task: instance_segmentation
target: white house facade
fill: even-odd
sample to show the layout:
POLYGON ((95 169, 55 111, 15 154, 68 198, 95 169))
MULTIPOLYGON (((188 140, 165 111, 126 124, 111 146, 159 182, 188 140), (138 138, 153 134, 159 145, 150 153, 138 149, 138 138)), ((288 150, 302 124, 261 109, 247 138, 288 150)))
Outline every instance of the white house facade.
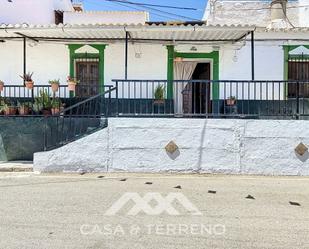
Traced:
MULTIPOLYGON (((306 150, 301 156, 292 154, 299 141, 295 133, 283 138, 279 133, 272 139, 272 128, 279 125, 272 119, 264 122, 238 121, 231 121, 214 118, 273 119, 297 119, 280 123, 281 128, 287 124, 292 127, 306 124, 301 119, 309 119, 309 5, 306 0, 240 1, 217 0, 208 2, 203 20, 194 22, 151 22, 147 12, 135 12, 107 11, 89 12, 84 10, 82 5, 63 0, 29 1, 26 6, 22 0, 10 2, 2 1, 0 7, 5 13, 0 19, 0 95, 0 118, 10 122, 21 119, 24 127, 31 115, 42 132, 44 149, 53 151, 37 154, 36 158, 41 170, 52 170, 57 160, 57 169, 75 170, 76 160, 83 160, 83 168, 87 162, 92 165, 88 170, 98 170, 97 159, 102 162, 98 168, 106 170, 110 167, 115 169, 120 166, 111 161, 121 158, 131 158, 123 168, 131 168, 134 163, 144 171, 150 162, 153 172, 157 153, 166 166, 157 170, 175 170, 186 171, 263 173, 255 169, 259 162, 257 154, 250 154, 256 141, 263 145, 270 138, 272 146, 269 153, 276 156, 276 147, 288 147, 295 163, 285 174, 307 174, 307 169, 299 169, 303 165, 298 160, 305 160, 306 150), (89 154, 84 159, 79 156, 86 143, 92 148, 91 153, 98 153, 97 148, 104 148, 104 153, 92 158, 89 154), (34 9, 38 14, 24 18, 14 13, 22 13, 26 9, 30 12, 34 9), (192 127, 188 127, 189 121, 180 121, 180 118, 200 118, 192 127), (253 125, 260 131, 265 126, 265 136, 260 140, 259 134, 253 131, 253 125), (65 149, 71 150, 75 157, 64 158, 65 149), (32 78, 19 78, 28 72, 33 72, 32 78), (151 119, 120 119, 125 117, 146 117, 151 119), (221 165, 228 164, 233 168, 219 167, 215 162, 221 165), (96 133, 78 141, 73 141, 91 133, 96 133), (244 162, 252 168, 244 172, 244 162), (199 143, 184 143, 199 138, 199 143), (227 160, 218 160, 223 152, 227 160), (145 136, 150 138, 153 143, 145 141, 145 136), (52 149, 74 142, 57 150, 52 149), (178 157, 179 150, 187 151, 178 157), (204 118, 214 119, 209 124, 204 118), (55 80, 58 85, 57 89, 52 85, 55 80), (179 160, 184 160, 178 169, 179 160), (131 137, 125 140, 126 133, 131 137), (166 121, 170 126, 162 125, 166 121), (178 135, 172 135, 175 129, 178 135), (28 108, 25 114, 24 105, 28 108), (11 116, 16 119, 5 119, 11 116), (199 156, 193 156, 196 151, 199 156)), ((286 158, 282 158, 278 169, 275 162, 267 173, 281 174, 286 158)), ((258 153, 270 158, 264 145, 258 153)), ((308 141, 305 133, 303 141, 308 141)), ((3 140, 7 133, 2 132, 3 140)), ((0 138, 0 161, 1 157, 1 142, 0 138)))

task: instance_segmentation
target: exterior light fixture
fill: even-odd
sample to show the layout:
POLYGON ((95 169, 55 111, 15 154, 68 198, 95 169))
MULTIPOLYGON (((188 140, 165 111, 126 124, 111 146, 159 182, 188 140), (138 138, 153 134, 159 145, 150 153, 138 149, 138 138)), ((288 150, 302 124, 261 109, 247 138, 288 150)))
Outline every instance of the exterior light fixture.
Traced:
POLYGON ((194 46, 192 46, 190 50, 193 51, 197 51, 197 48, 194 46))

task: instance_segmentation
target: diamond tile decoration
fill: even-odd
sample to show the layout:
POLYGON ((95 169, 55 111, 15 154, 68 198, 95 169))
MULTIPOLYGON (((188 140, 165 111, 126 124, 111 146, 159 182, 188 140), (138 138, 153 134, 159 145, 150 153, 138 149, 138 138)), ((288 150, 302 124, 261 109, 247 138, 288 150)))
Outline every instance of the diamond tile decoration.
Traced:
POLYGON ((302 156, 308 151, 308 147, 301 142, 295 149, 295 151, 298 155, 302 156))
POLYGON ((174 141, 170 141, 165 147, 166 151, 171 154, 175 153, 179 148, 175 142, 174 141))

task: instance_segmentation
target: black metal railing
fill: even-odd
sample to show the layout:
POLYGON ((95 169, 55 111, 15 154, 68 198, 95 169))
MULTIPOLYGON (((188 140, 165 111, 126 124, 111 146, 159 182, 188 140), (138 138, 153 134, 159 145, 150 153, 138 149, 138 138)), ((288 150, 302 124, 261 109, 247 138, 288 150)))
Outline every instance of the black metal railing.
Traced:
POLYGON ((230 117, 253 118, 297 118, 309 116, 309 95, 305 94, 309 86, 309 81, 227 81, 191 80, 187 81, 179 80, 170 81, 164 80, 114 80, 113 83, 117 89, 113 96, 117 100, 116 109, 119 116, 162 116, 185 117, 230 117), (296 93, 295 97, 290 98, 288 92, 291 88, 296 89, 296 93))
POLYGON ((117 88, 109 86, 106 86, 108 90, 89 98, 63 110, 56 115, 45 116, 44 123, 45 121, 44 136, 44 150, 50 150, 62 146, 79 138, 92 133, 107 126, 107 118, 109 114, 109 109, 111 101, 111 94, 117 88))
MULTIPOLYGON (((63 108, 69 107, 73 105, 105 91, 109 89, 110 86, 101 86, 91 85, 77 84, 75 91, 70 91, 67 85, 59 85, 57 89, 53 89, 51 85, 34 85, 33 89, 29 89, 22 85, 5 85, 0 91, 0 109, 6 106, 10 106, 12 111, 8 111, 7 115, 15 116, 16 115, 40 115, 44 114, 42 110, 48 109, 52 109, 52 106, 59 110, 63 108), (21 111, 20 109, 26 106, 27 108, 27 112, 21 111), (46 98, 49 99, 46 102, 46 98)), ((0 115, 6 113, 0 110, 0 115)))

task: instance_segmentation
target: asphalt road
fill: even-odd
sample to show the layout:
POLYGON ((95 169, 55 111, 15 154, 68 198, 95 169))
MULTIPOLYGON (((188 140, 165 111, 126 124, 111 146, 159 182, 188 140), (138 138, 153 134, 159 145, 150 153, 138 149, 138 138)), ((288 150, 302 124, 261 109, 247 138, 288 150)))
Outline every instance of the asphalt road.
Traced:
POLYGON ((296 249, 309 248, 309 178, 285 177, 205 176, 176 176, 100 175, 78 175, 40 176, 29 173, 15 173, 7 174, 1 173, 0 178, 0 248, 32 248, 46 249, 51 248, 109 248, 113 249, 184 248, 238 248, 277 248, 296 249), (300 206, 290 205, 290 201, 300 204, 300 206), (117 202, 122 196, 123 203, 117 202), (254 199, 246 198, 250 194, 254 199), (173 201, 174 197, 179 199, 173 201))

